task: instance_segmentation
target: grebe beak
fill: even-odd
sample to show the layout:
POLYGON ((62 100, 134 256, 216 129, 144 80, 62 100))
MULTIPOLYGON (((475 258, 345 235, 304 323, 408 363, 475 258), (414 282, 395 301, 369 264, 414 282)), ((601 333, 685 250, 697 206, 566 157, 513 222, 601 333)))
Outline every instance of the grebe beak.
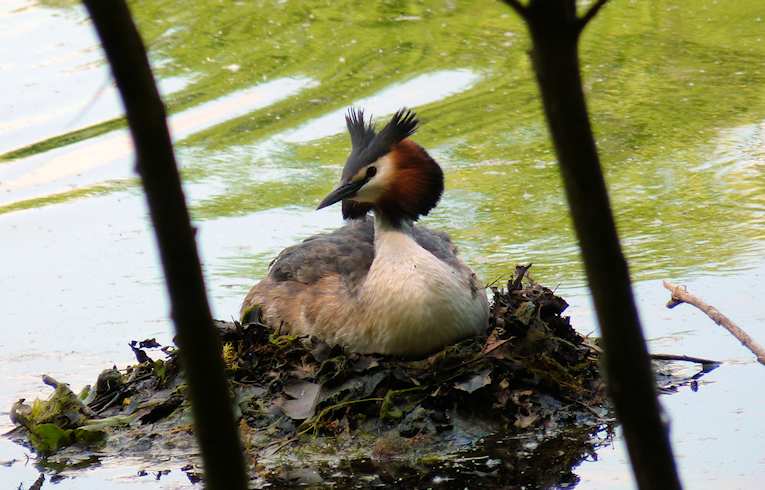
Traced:
POLYGON ((338 202, 346 198, 352 197, 366 182, 365 178, 342 184, 331 192, 318 206, 316 209, 319 210, 338 202))

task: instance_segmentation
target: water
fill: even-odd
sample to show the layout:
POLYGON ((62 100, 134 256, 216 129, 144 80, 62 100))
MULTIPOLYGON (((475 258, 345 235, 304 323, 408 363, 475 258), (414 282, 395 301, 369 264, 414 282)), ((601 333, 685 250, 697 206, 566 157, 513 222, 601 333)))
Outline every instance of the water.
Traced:
MULTIPOLYGON (((545 131, 522 24, 499 2, 391 2, 363 7, 338 1, 311 8, 298 2, 174 3, 149 0, 132 5, 173 118, 171 122, 199 241, 215 317, 233 317, 247 288, 264 274, 268 262, 283 246, 340 224, 338 209, 312 210, 334 183, 349 148, 340 117, 346 106, 357 104, 382 117, 404 104, 416 108, 424 123, 417 140, 431 150, 446 171, 448 189, 438 209, 424 222, 452 234, 466 258, 486 282, 509 276, 516 262, 533 262, 537 280, 559 286, 581 333, 597 332, 555 161, 545 131)), ((691 7, 684 1, 615 2, 604 9, 582 38, 585 86, 620 232, 634 277, 643 324, 652 350, 725 360, 724 366, 707 376, 698 392, 686 391, 661 398, 672 422, 672 437, 684 483, 689 489, 754 488, 765 478, 764 370, 731 336, 689 306, 665 310, 667 295, 659 279, 683 282, 765 343, 765 315, 759 306, 765 268, 765 8, 757 1, 720 2, 700 0, 691 7)), ((48 395, 38 376, 44 372, 79 387, 92 381, 103 367, 131 363, 128 340, 151 337, 167 343, 172 335, 167 302, 145 204, 136 182, 120 106, 84 10, 68 0, 6 0, 0 8, 1 77, 0 82, 0 236, 3 334, 0 338, 0 431, 11 429, 5 413, 16 398, 48 395)), ((57 483, 59 488, 182 487, 188 484, 177 470, 159 480, 135 476, 138 470, 173 468, 168 462, 102 461, 98 467, 57 483)), ((621 439, 575 470, 584 489, 634 488, 621 439)), ((0 465, 0 482, 28 487, 39 474, 23 449, 0 439, 0 465)))

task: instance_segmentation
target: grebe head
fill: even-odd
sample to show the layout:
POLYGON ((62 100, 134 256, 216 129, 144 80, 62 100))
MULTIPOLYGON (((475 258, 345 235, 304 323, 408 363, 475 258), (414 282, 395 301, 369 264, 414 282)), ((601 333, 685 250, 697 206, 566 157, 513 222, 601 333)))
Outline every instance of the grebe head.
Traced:
POLYGON ((365 120, 363 111, 350 108, 345 118, 352 142, 352 149, 343 170, 340 185, 329 194, 319 205, 317 210, 341 201, 343 217, 347 219, 363 218, 371 209, 396 226, 404 220, 414 221, 434 208, 440 199, 444 186, 443 171, 424 149, 408 138, 416 131, 418 123, 415 113, 407 109, 398 110, 387 125, 377 133, 371 121, 365 120))

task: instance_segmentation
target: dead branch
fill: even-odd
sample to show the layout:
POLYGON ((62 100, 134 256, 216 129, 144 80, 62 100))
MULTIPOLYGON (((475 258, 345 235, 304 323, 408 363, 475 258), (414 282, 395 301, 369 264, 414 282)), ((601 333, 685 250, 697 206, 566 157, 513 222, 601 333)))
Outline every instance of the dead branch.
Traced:
POLYGON ((41 490, 43 485, 45 481, 45 477, 44 473, 40 473, 40 474, 37 480, 30 486, 29 490, 41 490))
POLYGON ((651 354, 650 356, 652 360, 672 361, 676 361, 696 363, 704 365, 718 365, 722 362, 713 360, 702 358, 684 355, 664 354, 651 354))
POLYGON ((680 285, 676 285, 667 281, 663 281, 663 286, 671 292, 671 298, 667 304, 667 308, 673 308, 678 305, 684 303, 691 304, 703 312, 713 320, 716 324, 720 325, 730 332, 738 341, 748 349, 757 357, 757 361, 765 366, 765 349, 753 339, 742 329, 731 320, 714 307, 706 303, 698 297, 688 292, 685 286, 680 285))

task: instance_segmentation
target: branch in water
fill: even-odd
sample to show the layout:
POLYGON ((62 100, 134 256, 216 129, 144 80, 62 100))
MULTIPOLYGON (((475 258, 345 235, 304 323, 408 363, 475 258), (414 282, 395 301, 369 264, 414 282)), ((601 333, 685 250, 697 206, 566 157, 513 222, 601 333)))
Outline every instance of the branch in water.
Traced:
POLYGON ((683 355, 665 354, 651 354, 650 356, 652 360, 671 361, 676 361, 696 363, 704 365, 718 365, 722 363, 719 361, 696 357, 683 355))
POLYGON ((663 284, 665 288, 671 292, 671 300, 666 304, 667 308, 673 308, 678 305, 684 303, 691 304, 703 312, 719 325, 723 326, 727 330, 757 357, 758 362, 765 365, 765 349, 754 340, 743 330, 727 317, 714 307, 705 303, 702 299, 688 292, 685 286, 677 285, 664 280, 663 284))

